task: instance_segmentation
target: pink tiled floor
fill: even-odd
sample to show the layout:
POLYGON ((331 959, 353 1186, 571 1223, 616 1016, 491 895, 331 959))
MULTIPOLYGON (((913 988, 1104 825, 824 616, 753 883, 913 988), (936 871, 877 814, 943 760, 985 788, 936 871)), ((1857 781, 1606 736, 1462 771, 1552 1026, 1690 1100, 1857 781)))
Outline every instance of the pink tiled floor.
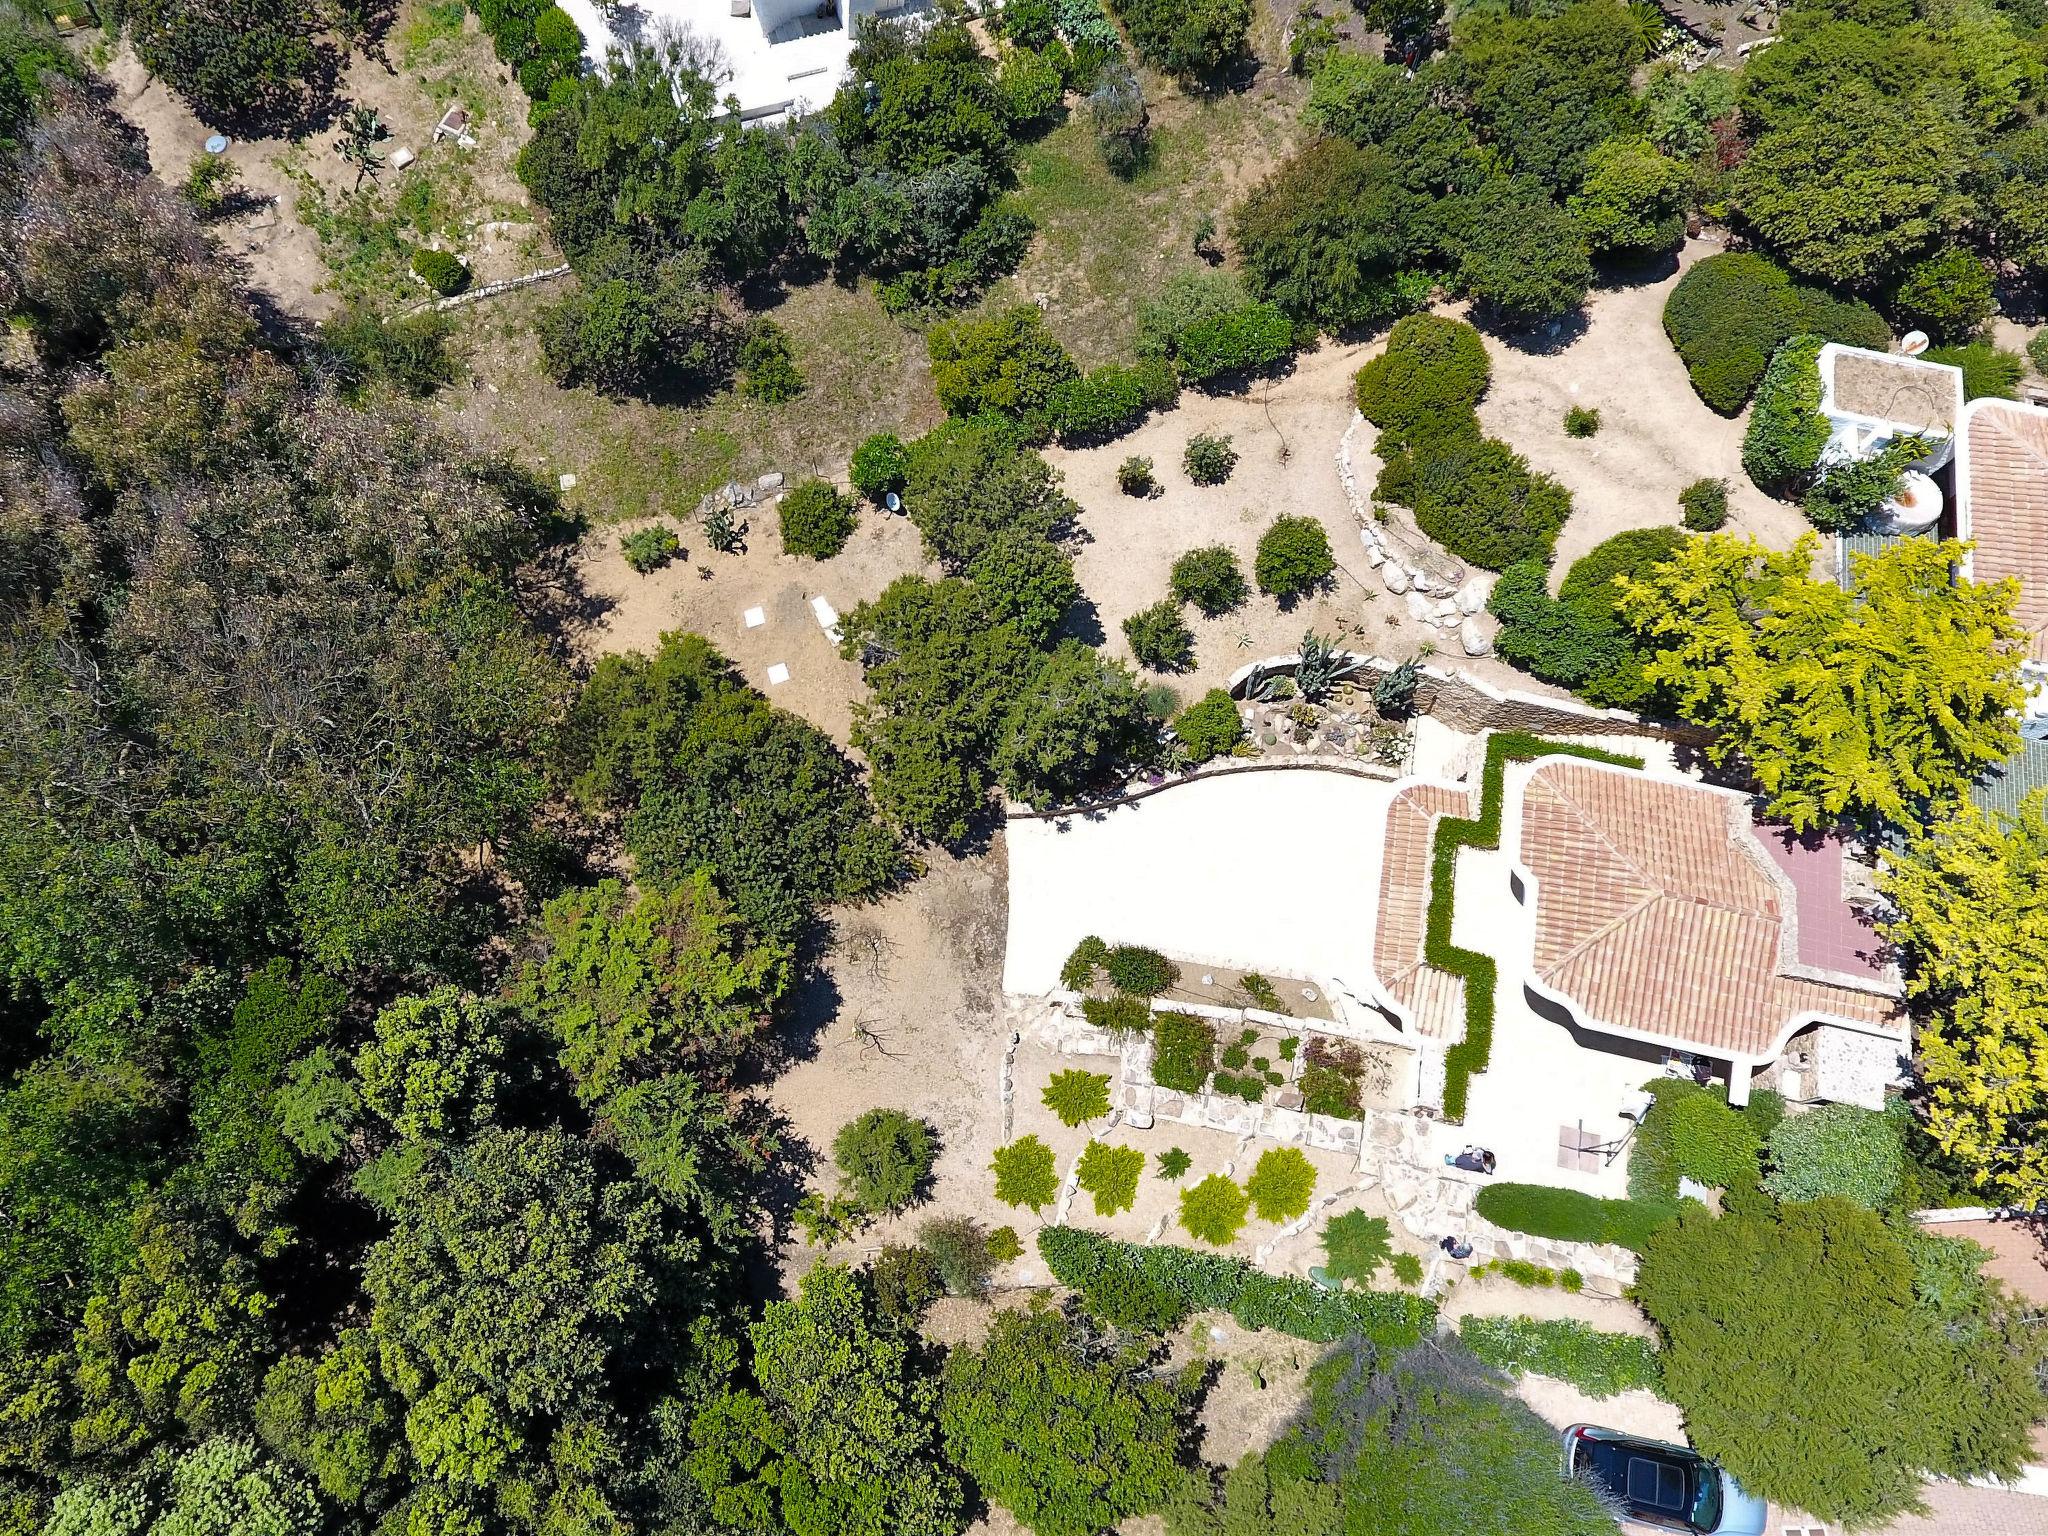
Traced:
POLYGON ((1882 977, 1881 940, 1873 927, 1842 898, 1843 845, 1835 838, 1795 841, 1786 829, 1759 825, 1755 833, 1772 859, 1791 881, 1798 895, 1797 952, 1801 963, 1850 976, 1882 977))

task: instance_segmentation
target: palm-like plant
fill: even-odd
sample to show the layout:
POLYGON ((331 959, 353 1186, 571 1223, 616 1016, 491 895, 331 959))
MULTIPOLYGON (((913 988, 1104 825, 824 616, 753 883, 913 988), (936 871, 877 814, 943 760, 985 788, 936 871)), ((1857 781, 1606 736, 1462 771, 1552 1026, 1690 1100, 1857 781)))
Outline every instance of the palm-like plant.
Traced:
POLYGON ((1306 703, 1317 704, 1326 699, 1339 683, 1346 681, 1360 672, 1362 661, 1353 654, 1337 650, 1331 642, 1311 629, 1303 635, 1294 676, 1297 692, 1306 703))
POLYGON ((385 158, 375 145, 386 133, 380 117, 373 108, 358 105, 348 109, 343 118, 339 138, 335 146, 337 154, 347 163, 357 167, 357 186, 365 176, 374 177, 382 167, 385 158))

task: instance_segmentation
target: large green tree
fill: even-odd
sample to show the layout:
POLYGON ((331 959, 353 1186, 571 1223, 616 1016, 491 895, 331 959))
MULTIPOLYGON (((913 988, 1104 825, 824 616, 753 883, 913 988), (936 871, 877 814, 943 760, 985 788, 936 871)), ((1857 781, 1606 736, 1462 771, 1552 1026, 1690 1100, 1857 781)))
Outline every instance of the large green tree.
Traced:
POLYGON ((1914 824, 1958 798, 1985 768, 2006 759, 2017 744, 2017 628, 2011 616, 2013 587, 1956 582, 1952 571, 1963 550, 1952 542, 1902 541, 1878 556, 1854 555, 1847 589, 1811 575, 1817 545, 1810 535, 1782 553, 1727 535, 1690 540, 1640 578, 1621 577, 1620 613, 1649 648, 1644 677, 1686 718, 1717 733, 1708 753, 1717 762, 1738 762, 1754 775, 1772 812, 1802 829, 1843 819, 1914 824))
POLYGON ((1939 1145, 1974 1170, 1977 1183, 2005 1203, 2029 1207, 2048 1197, 2048 795, 2036 792, 2008 822, 1966 806, 1921 833, 1883 868, 1880 881, 1897 914, 1885 933, 1901 950, 1909 995, 1916 1007, 1916 1076, 1923 1092, 1925 1123, 1939 1145))

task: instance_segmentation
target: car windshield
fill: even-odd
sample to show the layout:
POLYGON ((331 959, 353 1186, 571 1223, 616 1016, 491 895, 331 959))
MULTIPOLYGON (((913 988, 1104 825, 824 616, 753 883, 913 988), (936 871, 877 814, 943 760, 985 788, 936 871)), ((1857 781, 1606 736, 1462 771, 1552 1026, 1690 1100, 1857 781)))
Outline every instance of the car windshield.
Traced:
POLYGON ((1690 1515, 1691 1524, 1700 1532, 1712 1532, 1718 1526, 1722 1511, 1721 1475, 1713 1466, 1707 1465, 1699 1469, 1696 1495, 1690 1515))

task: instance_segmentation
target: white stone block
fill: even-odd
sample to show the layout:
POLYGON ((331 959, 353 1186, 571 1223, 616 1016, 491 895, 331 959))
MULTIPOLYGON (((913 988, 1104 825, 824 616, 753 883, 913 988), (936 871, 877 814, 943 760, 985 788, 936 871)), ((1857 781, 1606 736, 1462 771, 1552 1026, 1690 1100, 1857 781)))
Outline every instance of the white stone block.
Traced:
POLYGON ((743 614, 744 626, 750 629, 763 626, 767 622, 764 607, 756 606, 745 610, 743 614))
POLYGON ((1434 616, 1434 608, 1428 597, 1419 591, 1411 590, 1407 595, 1407 604, 1410 616, 1418 622, 1427 623, 1431 622, 1434 616))
POLYGON ((770 665, 767 671, 768 682, 772 685, 780 685, 790 680, 791 673, 789 667, 781 662, 770 665))

